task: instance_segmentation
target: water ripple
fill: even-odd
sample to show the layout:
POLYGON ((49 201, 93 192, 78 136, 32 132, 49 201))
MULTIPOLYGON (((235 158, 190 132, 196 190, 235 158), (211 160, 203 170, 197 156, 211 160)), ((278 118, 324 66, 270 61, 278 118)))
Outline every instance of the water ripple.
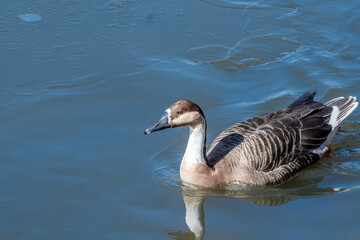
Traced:
POLYGON ((209 5, 214 7, 226 9, 237 10, 251 9, 260 10, 265 9, 269 7, 269 5, 253 1, 238 1, 240 2, 225 0, 199 0, 202 2, 209 5))
POLYGON ((223 59, 227 57, 229 50, 229 48, 221 45, 206 45, 208 46, 197 47, 189 49, 186 52, 187 57, 192 61, 195 62, 203 62, 208 63, 213 61, 217 61, 223 59))
POLYGON ((194 48, 187 50, 187 55, 193 62, 199 62, 208 63, 226 71, 233 72, 239 71, 243 67, 263 65, 268 63, 273 62, 290 55, 300 49, 301 43, 295 40, 286 39, 285 37, 273 34, 274 35, 257 36, 242 40, 233 47, 229 48, 218 45, 212 45, 194 48))
POLYGON ((14 96, 25 96, 42 94, 51 91, 54 93, 60 93, 61 90, 68 92, 71 89, 75 89, 79 90, 86 87, 96 84, 100 82, 105 78, 105 74, 101 73, 91 73, 82 76, 76 77, 72 79, 66 79, 62 81, 54 81, 46 82, 37 80, 35 81, 28 81, 21 83, 13 85, 7 89, 8 93, 14 96))

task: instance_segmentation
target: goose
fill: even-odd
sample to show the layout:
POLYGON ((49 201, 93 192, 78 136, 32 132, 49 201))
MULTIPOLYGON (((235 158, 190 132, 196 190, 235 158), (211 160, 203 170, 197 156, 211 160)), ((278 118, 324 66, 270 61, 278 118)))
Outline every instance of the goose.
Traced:
POLYGON ((317 91, 307 91, 286 108, 272 113, 268 113, 237 123, 223 131, 215 139, 207 152, 206 149, 206 142, 207 124, 204 113, 198 105, 189 100, 182 100, 175 103, 167 109, 161 119, 145 131, 145 135, 164 129, 188 126, 191 130, 185 152, 180 165, 180 178, 183 183, 202 188, 214 188, 226 186, 231 184, 269 186, 273 186, 281 184, 306 167, 316 162, 323 156, 331 151, 328 145, 339 128, 339 124, 357 107, 356 97, 351 96, 334 98, 324 104, 313 100, 317 91))

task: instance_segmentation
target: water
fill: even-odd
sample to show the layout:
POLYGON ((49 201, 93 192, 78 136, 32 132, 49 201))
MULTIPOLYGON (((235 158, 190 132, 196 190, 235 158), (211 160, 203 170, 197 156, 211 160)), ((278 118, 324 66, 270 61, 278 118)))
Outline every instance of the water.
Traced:
POLYGON ((116 1, 51 1, 41 0, 36 2, 20 1, 3 3, 0 12, 0 63, 1 83, 0 110, 0 239, 195 239, 189 228, 205 239, 285 239, 357 239, 359 232, 360 169, 359 156, 360 111, 356 110, 343 124, 345 132, 335 137, 332 155, 302 172, 284 185, 274 188, 255 188, 227 190, 193 191, 182 186, 179 180, 178 167, 186 145, 188 129, 172 129, 147 136, 142 131, 159 118, 168 106, 179 99, 191 99, 203 107, 208 123, 208 142, 212 141, 218 133, 234 123, 256 115, 284 107, 306 90, 318 89, 317 100, 324 101, 342 95, 360 96, 360 33, 359 29, 360 7, 359 1, 264 1, 260 2, 219 0, 185 1, 116 1))

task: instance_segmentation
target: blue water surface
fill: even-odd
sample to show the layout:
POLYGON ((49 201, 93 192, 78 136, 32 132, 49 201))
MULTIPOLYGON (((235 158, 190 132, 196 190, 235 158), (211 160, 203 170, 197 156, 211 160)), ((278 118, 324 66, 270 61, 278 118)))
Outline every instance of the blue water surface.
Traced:
POLYGON ((303 171, 282 186, 271 188, 222 189, 196 191, 182 186, 178 170, 186 145, 188 129, 171 129, 146 136, 142 132, 159 118, 167 107, 180 99, 191 99, 202 107, 208 122, 208 145, 222 131, 230 125, 253 116, 283 108, 305 91, 315 88, 318 92, 316 100, 324 102, 338 96, 360 96, 360 2, 355 0, 343 1, 306 1, 283 0, 265 1, 195 0, 185 1, 165 0, 147 1, 143 0, 33 1, 21 1, 5 2, 0 9, 0 89, 0 222, 0 239, 240 239, 358 239, 360 217, 360 119, 359 109, 344 121, 342 133, 337 135, 333 142, 331 155, 303 171), (196 213, 193 218, 189 217, 191 209, 196 213))

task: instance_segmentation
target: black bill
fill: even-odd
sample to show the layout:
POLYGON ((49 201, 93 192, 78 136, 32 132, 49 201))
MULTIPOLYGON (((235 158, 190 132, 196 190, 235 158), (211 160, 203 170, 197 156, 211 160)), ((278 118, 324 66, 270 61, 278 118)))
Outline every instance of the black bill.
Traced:
POLYGON ((157 131, 168 128, 172 127, 171 126, 168 121, 168 113, 166 112, 161 118, 161 119, 149 128, 144 131, 145 136, 146 135, 151 133, 157 131))

